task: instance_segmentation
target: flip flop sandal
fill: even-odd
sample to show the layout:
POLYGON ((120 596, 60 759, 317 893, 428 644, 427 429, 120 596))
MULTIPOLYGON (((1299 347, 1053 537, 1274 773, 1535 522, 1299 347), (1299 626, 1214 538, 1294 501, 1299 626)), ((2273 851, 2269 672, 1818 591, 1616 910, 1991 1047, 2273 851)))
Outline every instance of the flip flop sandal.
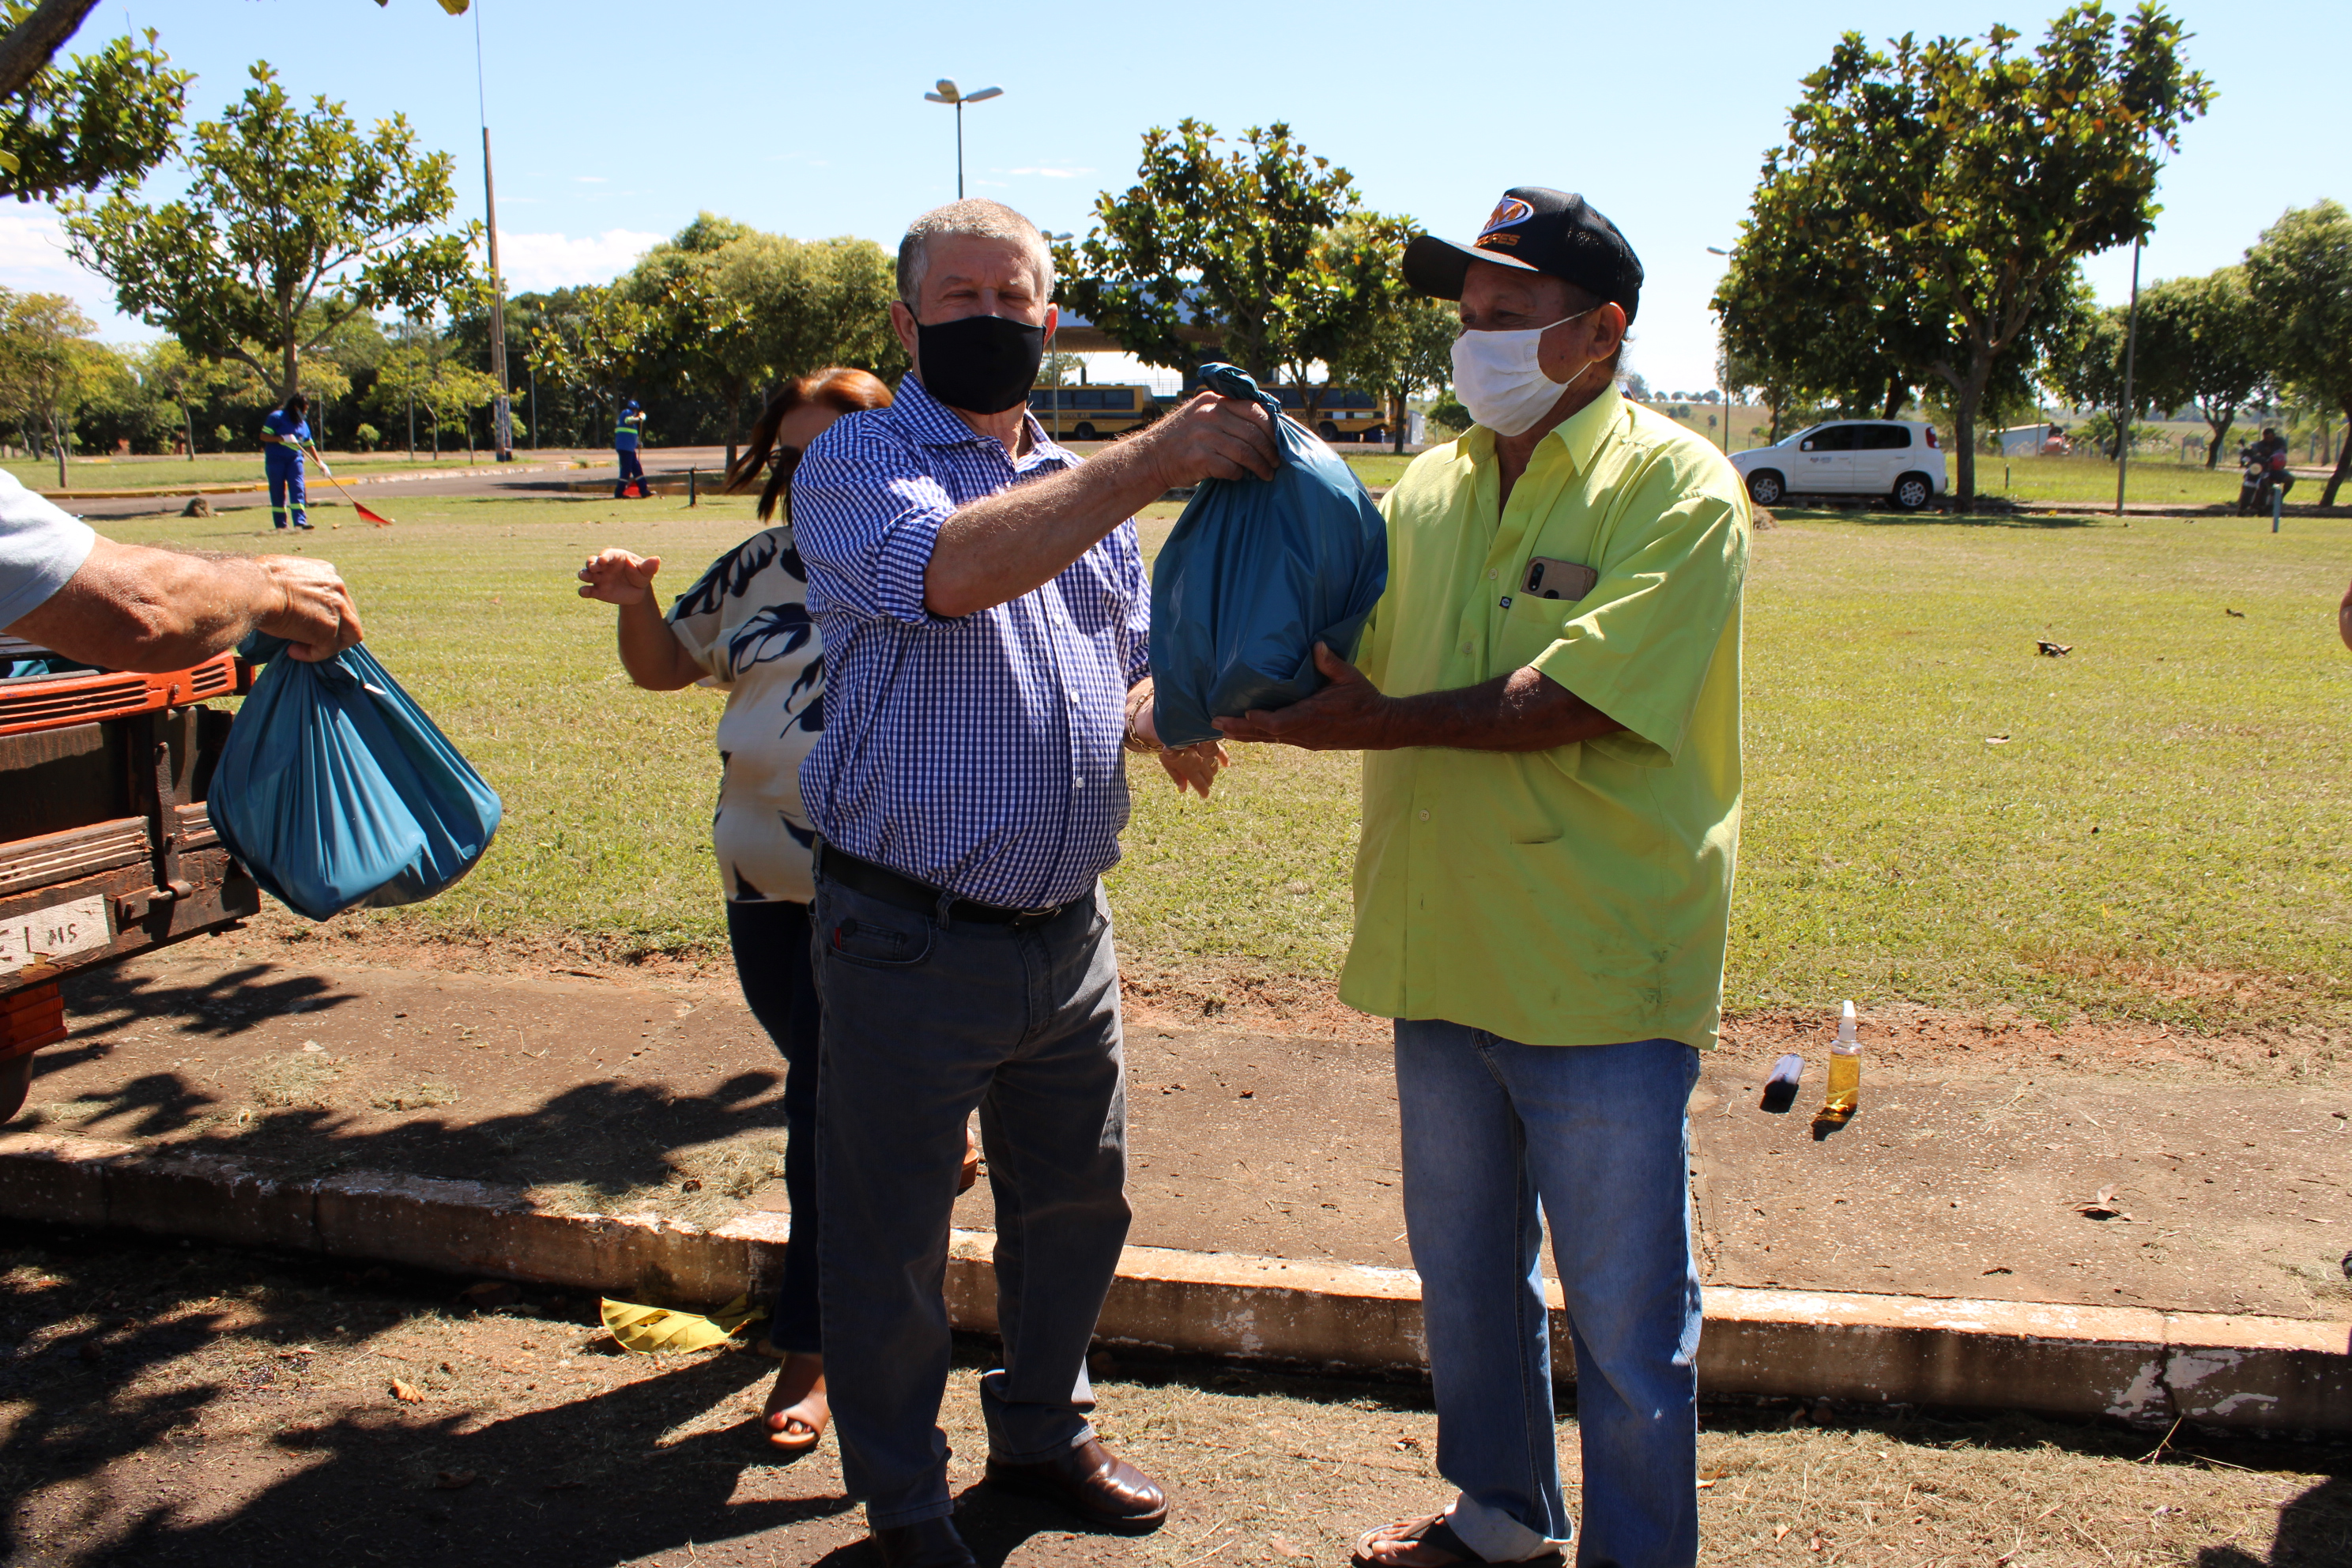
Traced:
POLYGON ((813 1450, 822 1440, 824 1429, 821 1426, 813 1426, 798 1417, 789 1418, 785 1428, 779 1430, 767 1425, 767 1417, 762 1415, 761 1431, 770 1447, 782 1453, 796 1455, 813 1450))
MULTIPOLYGON (((1485 1558, 1471 1549, 1451 1530, 1444 1514, 1437 1514, 1373 1530, 1360 1539, 1350 1561, 1354 1568, 1391 1568, 1391 1560, 1368 1554, 1373 1545, 1422 1545, 1448 1553, 1448 1568, 1453 1564, 1486 1564, 1497 1561, 1485 1558)), ((1555 1549, 1529 1558, 1507 1561, 1535 1564, 1558 1564, 1563 1560, 1555 1549)))

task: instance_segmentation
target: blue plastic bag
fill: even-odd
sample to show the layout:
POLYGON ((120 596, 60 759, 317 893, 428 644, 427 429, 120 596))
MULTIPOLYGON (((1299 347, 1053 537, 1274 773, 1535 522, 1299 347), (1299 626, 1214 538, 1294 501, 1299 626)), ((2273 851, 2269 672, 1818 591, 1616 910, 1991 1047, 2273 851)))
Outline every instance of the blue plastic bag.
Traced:
POLYGON ((1279 403, 1234 365, 1203 365, 1202 383, 1223 395, 1255 398, 1274 413, 1282 464, 1272 479, 1202 480, 1156 559, 1152 580, 1151 663, 1156 689, 1155 722, 1163 745, 1179 746, 1217 738, 1211 719, 1284 707, 1308 696, 1323 683, 1312 655, 1319 640, 1342 658, 1352 658, 1362 626, 1386 585, 1387 549, 1384 521, 1356 474, 1326 443, 1281 413, 1279 403))
POLYGON ((358 645, 316 664, 281 656, 284 641, 256 636, 239 651, 267 663, 233 724, 210 787, 207 814, 223 841, 263 888, 315 921, 353 906, 391 907, 432 898, 464 876, 485 852, 502 817, 501 801, 368 651, 358 645))

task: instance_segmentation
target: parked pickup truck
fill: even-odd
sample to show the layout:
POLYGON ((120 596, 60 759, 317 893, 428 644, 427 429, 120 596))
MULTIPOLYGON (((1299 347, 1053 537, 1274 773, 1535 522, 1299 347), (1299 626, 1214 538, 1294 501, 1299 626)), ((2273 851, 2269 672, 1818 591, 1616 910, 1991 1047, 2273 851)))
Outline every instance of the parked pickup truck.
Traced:
POLYGON ((110 673, 84 668, 48 673, 60 662, 15 644, 0 653, 0 1123, 16 1114, 29 1083, 32 1053, 67 1036, 58 981, 68 974, 206 932, 233 928, 259 910, 259 888, 232 858, 212 828, 204 802, 233 718, 205 702, 248 691, 252 669, 230 653, 169 674, 110 673))

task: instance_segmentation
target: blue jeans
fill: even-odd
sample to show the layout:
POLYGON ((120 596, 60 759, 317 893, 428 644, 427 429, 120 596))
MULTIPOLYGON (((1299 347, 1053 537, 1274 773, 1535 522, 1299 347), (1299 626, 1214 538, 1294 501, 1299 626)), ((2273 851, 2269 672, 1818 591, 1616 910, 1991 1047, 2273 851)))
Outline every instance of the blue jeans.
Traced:
POLYGON ((266 466, 270 507, 274 527, 282 530, 289 526, 288 514, 289 500, 293 526, 308 527, 303 465, 298 460, 280 468, 273 463, 266 466))
POLYGON ((786 1061, 783 1111, 787 1136, 784 1179, 792 1222, 768 1339, 778 1351, 817 1354, 822 1349, 818 1277, 819 1203, 815 1183, 819 1007, 810 966, 809 905, 787 900, 728 901, 728 924, 734 963, 748 1005, 786 1061))
POLYGON ((624 447, 615 449, 619 464, 619 476, 614 493, 616 500, 624 497, 632 480, 643 479, 644 471, 636 447, 624 447))
POLYGON ((1585 1568, 1690 1568, 1697 1554, 1696 1363, 1702 1309, 1688 1222, 1686 1100, 1699 1075, 1698 1051, 1671 1039, 1576 1047, 1525 1047, 1453 1022, 1398 1020, 1395 1030, 1405 1214, 1422 1293, 1439 1427, 1437 1468, 1461 1490, 1448 1522, 1467 1545, 1493 1562, 1526 1558, 1573 1533, 1559 1479, 1547 1318, 1539 1264, 1542 1220, 1549 1222, 1572 1339, 1582 1457, 1582 1526, 1575 1561, 1585 1568))
POLYGON ((1049 1458, 1093 1436, 1086 1355, 1126 1237, 1124 1091, 1118 980, 1108 903, 1100 890, 1048 923, 1019 930, 911 912, 845 888, 819 871, 812 911, 812 960, 822 1004, 818 1118, 821 1285, 828 1391, 847 1492, 866 1500, 870 1526, 889 1529, 951 1514, 945 1438, 937 1423, 953 1345, 942 1295, 950 1221, 971 1112, 978 1108, 997 1226, 994 1262, 1003 1365, 981 1379, 982 1404, 992 1456, 1021 1464, 1049 1458))

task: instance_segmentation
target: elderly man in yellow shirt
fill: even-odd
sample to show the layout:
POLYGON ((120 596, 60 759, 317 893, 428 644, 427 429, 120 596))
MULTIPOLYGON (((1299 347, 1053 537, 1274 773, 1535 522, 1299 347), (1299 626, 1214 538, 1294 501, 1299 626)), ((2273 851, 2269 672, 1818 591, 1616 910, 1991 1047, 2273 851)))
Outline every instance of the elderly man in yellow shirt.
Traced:
POLYGON ((1295 707, 1220 722, 1228 738, 1366 752, 1356 928, 1340 995, 1394 1022, 1407 1221, 1422 1290, 1439 1425, 1438 1468, 1460 1490, 1444 1511, 1370 1531, 1355 1562, 1391 1568, 1555 1561, 1572 1537, 1584 1568, 1688 1568, 1697 1557, 1695 1366, 1701 1299, 1688 1234, 1686 1100, 1717 1032, 1739 808, 1739 606, 1751 525, 1737 474, 1706 441, 1618 395, 1613 377, 1643 274, 1623 235, 1580 196, 1528 186, 1509 191, 1471 245, 1419 236, 1404 253, 1405 279, 1422 293, 1461 301, 1454 386, 1476 426, 1418 458, 1386 500, 1391 577, 1352 666, 1318 648, 1328 685, 1295 707), (1575 1352, 1583 1479, 1581 1532, 1572 1525, 1559 1479, 1539 1245, 1548 1220, 1575 1352))

